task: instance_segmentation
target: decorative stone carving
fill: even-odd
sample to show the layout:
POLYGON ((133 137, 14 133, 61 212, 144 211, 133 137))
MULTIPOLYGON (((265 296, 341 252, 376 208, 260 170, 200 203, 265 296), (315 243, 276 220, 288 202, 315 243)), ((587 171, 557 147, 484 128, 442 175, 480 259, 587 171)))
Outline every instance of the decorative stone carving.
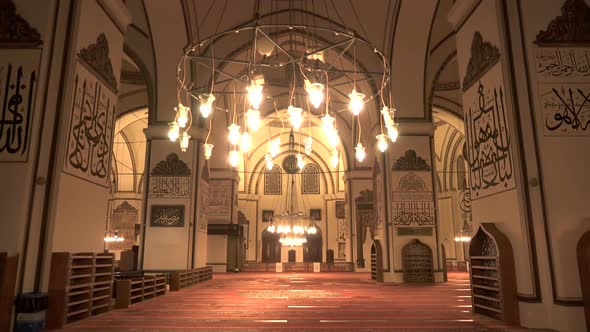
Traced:
POLYGON ((429 246, 416 239, 403 246, 402 252, 403 276, 404 283, 433 283, 434 281, 433 270, 432 251, 429 246))
POLYGON ((183 161, 179 159, 178 155, 174 153, 170 153, 166 158, 166 160, 160 161, 154 168, 151 173, 151 175, 179 176, 190 176, 191 172, 187 165, 183 161))
POLYGON ((559 44, 586 43, 590 43, 590 8, 584 0, 566 0, 561 8, 561 15, 551 20, 546 29, 539 31, 534 42, 536 45, 559 44))
POLYGON ((345 206, 345 201, 336 201, 335 204, 335 215, 337 219, 344 219, 346 215, 345 206))
POLYGON ((400 157, 395 163, 392 170, 415 170, 430 171, 430 167, 425 160, 417 155, 416 151, 410 149, 405 152, 404 156, 400 157))
POLYGON ((0 0, 0 45, 7 44, 32 47, 42 44, 39 32, 29 24, 26 20, 16 13, 16 7, 12 0, 0 0))
POLYGON ((394 227, 435 227, 435 222, 433 196, 433 192, 427 185, 423 177, 413 172, 410 172, 401 178, 396 189, 392 191, 393 223, 394 227))
POLYGON ((78 56, 82 60, 96 72, 110 86, 115 90, 117 90, 117 83, 109 55, 108 41, 105 34, 102 33, 98 35, 96 43, 90 45, 86 48, 81 49, 78 56))
POLYGON ((462 91, 465 91, 499 61, 500 55, 498 48, 489 42, 483 40, 483 38, 480 32, 475 31, 471 46, 471 54, 463 81, 462 91))

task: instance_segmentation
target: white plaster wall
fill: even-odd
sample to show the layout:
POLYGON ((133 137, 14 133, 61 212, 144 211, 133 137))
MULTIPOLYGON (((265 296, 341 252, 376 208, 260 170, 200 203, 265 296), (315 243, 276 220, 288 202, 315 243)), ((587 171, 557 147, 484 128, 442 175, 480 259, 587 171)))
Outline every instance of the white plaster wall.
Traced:
POLYGON ((227 264, 227 242, 228 240, 226 235, 208 235, 207 242, 207 265, 212 265, 214 272, 226 272, 227 264))

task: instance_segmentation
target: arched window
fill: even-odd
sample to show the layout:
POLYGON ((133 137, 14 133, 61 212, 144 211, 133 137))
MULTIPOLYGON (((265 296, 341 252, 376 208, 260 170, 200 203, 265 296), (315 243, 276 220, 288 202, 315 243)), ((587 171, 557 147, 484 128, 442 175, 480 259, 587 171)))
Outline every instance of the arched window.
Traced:
POLYGON ((267 169, 265 172, 264 187, 264 195, 281 195, 282 191, 282 181, 281 174, 282 172, 279 166, 274 165, 272 169, 270 170, 267 169))
POLYGON ((308 164, 303 168, 302 173, 302 182, 301 189, 303 194, 320 194, 320 168, 313 164, 308 164))

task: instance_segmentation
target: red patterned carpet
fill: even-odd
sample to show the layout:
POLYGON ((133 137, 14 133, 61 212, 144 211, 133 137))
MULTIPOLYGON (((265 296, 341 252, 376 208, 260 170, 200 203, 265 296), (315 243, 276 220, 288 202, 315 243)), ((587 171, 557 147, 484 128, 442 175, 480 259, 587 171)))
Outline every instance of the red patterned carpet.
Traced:
POLYGON ((466 331, 504 330, 508 327, 488 318, 472 315, 468 275, 464 273, 449 273, 449 283, 430 285, 402 285, 382 284, 371 281, 368 274, 350 273, 285 273, 281 274, 267 273, 239 273, 235 274, 215 274, 213 280, 178 292, 169 292, 165 296, 133 305, 128 309, 116 309, 101 315, 67 325, 65 330, 86 331, 166 331, 209 330, 290 330, 294 331, 309 330, 400 330, 427 331, 431 330, 466 331))

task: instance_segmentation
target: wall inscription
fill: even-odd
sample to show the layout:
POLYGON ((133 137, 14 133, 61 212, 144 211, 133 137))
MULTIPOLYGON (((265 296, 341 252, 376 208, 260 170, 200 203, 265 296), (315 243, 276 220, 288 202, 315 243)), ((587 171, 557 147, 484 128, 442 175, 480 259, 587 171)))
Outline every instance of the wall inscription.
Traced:
POLYGON ((474 200, 515 188, 515 180, 513 172, 513 157, 511 149, 511 139, 507 116, 502 78, 502 68, 501 63, 497 63, 475 84, 463 93, 463 104, 465 109, 466 149, 466 160, 469 166, 471 195, 474 200))
POLYGON ((151 210, 150 227, 184 227, 184 205, 152 205, 151 210))
POLYGON ((26 162, 28 158, 28 153, 31 137, 31 127, 33 118, 41 53, 41 49, 5 49, 0 52, 0 106, 0 162, 26 162))
POLYGON ((210 180, 209 187, 209 202, 208 209, 209 215, 222 216, 229 216, 231 211, 231 196, 232 191, 231 180, 210 180))
POLYGON ((113 77, 112 72, 112 66, 106 66, 105 63, 110 65, 108 42, 102 33, 98 38, 96 43, 80 51, 76 63, 70 123, 68 134, 67 152, 65 158, 64 172, 101 186, 108 187, 108 177, 110 169, 110 158, 112 149, 113 133, 113 126, 117 97, 116 82, 112 79, 105 80, 105 76, 113 77))

